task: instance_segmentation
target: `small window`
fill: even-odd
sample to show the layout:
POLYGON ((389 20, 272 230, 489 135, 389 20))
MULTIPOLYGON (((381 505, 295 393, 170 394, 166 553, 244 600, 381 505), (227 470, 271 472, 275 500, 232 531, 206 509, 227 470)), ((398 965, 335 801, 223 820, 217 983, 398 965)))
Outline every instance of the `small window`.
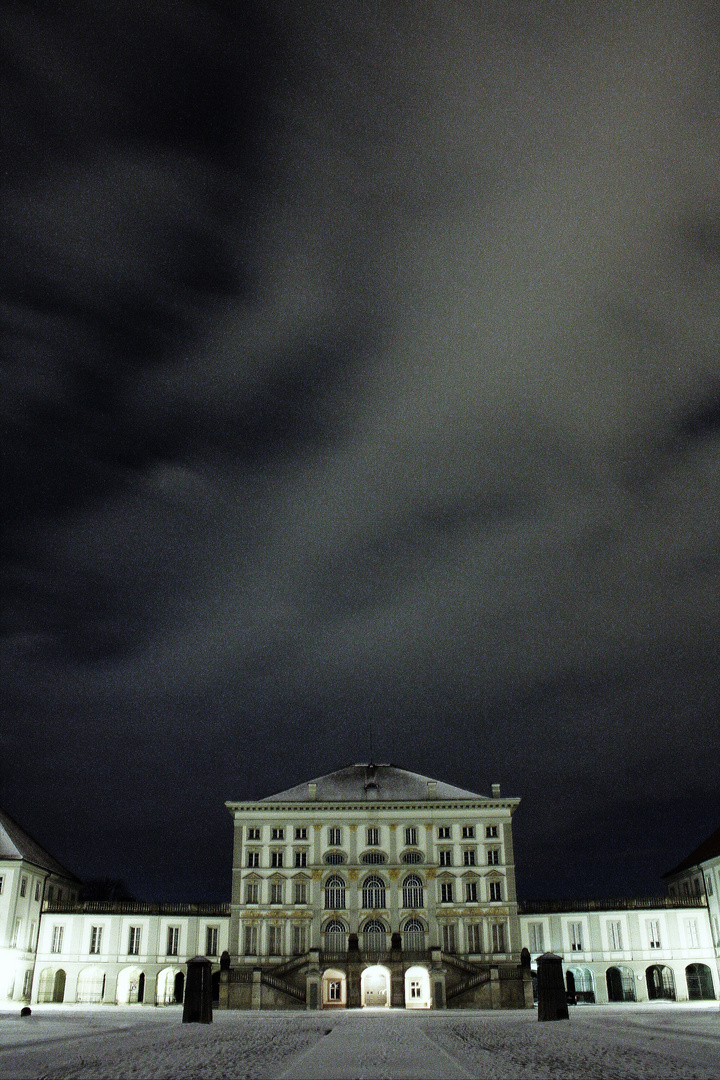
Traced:
MULTIPOLYGON (((40 881, 35 881, 34 897, 35 901, 39 901, 40 897, 40 881)), ((0 894, 2 891, 2 880, 0 877, 0 894)))
POLYGON ((271 885, 271 904, 283 904, 283 882, 273 882, 271 885))
POLYGON ((467 903, 476 903, 478 899, 477 888, 477 882, 466 882, 465 888, 466 896, 465 898, 467 903))
POLYGON ((128 951, 128 955, 137 955, 140 953, 141 931, 141 927, 130 927, 129 930, 128 951))
POLYGON ((623 946, 621 921, 611 921, 607 923, 608 940, 610 951, 617 951, 622 950, 623 946))
POLYGON ((462 826, 462 838, 467 839, 474 838, 475 834, 475 830, 474 826, 462 826))
POLYGON ((439 854, 439 866, 452 866, 452 849, 440 849, 439 854))
POLYGON ((487 859, 488 865, 499 865, 500 861, 500 852, 499 848, 489 848, 487 854, 487 859))
POLYGON ((494 881, 490 883, 489 889, 490 901, 500 901, 502 898, 502 885, 500 881, 494 881))
POLYGON ((178 956, 179 940, 179 927, 170 926, 167 930, 167 956, 178 956))
POLYGON ((375 876, 371 876, 364 881, 362 893, 362 905, 364 909, 384 909, 386 900, 385 885, 381 878, 375 876))
POLYGON ((493 953, 501 953, 505 952, 505 925, 501 923, 494 923, 491 930, 492 938, 492 949, 493 953))
POLYGON ((214 957, 218 955, 218 927, 207 926, 206 929, 206 946, 205 955, 209 957, 214 957))
POLYGON ((283 864, 283 851, 273 851, 271 854, 271 867, 276 868, 282 868, 283 864))
POLYGON ((498 825, 487 825, 485 832, 486 838, 494 838, 498 837, 498 825))
POLYGON ((423 857, 421 853, 417 851, 404 852, 400 860, 406 864, 417 864, 423 862, 423 857))
POLYGON ((379 843, 379 828, 372 827, 367 829, 367 846, 377 846, 379 843))
POLYGON ((438 829, 438 839, 451 839, 451 826, 440 826, 438 829))
POLYGON ((260 827, 248 827, 247 832, 247 839, 260 841, 260 827))
POLYGON ((271 839, 276 841, 284 839, 284 828, 273 828, 271 834, 271 839))
POLYGON ((345 861, 345 857, 343 853, 339 852, 327 852, 324 858, 325 863, 331 865, 342 865, 345 861))
POLYGON ((708 896, 713 896, 713 884, 712 877, 708 874, 705 880, 706 889, 708 896))
POLYGON ((659 920, 648 920, 646 925, 648 934, 649 945, 650 949, 656 949, 661 947, 660 934, 660 924, 659 920))
POLYGON ((686 939, 688 947, 693 948, 697 948, 699 945, 698 924, 695 918, 685 920, 686 939))
POLYGON ((327 983, 328 1000, 333 1001, 342 1001, 342 983, 336 980, 332 980, 327 983))
POLYGON ((443 951, 452 955, 456 950, 456 934, 455 925, 451 923, 452 924, 443 924, 442 929, 443 951))
POLYGON ((57 893, 57 901, 59 904, 62 900, 62 898, 63 894, 62 889, 58 888, 57 893))
POLYGON ((0 875, 0 895, 2 895, 4 882, 4 878, 3 875, 0 875))
POLYGON ((48 888, 47 893, 47 897, 48 901, 52 901, 54 897, 54 889, 53 885, 49 885, 48 888))
POLYGON ((363 853, 362 862, 365 864, 383 864, 387 862, 386 856, 384 853, 377 851, 363 853))
POLYGON ((30 998, 32 983, 33 971, 30 969, 25 971, 23 986, 23 998, 26 999, 30 998))
POLYGON ((476 853, 474 849, 466 849, 463 853, 463 864, 466 866, 476 866, 476 853))
POLYGON ((269 955, 281 955, 283 950, 282 937, 282 926, 270 926, 269 931, 269 955))
POLYGON ((64 932, 64 926, 60 925, 55 925, 52 932, 51 953, 61 953, 62 949, 64 932))
POLYGON ((417 846, 418 840, 418 832, 416 827, 410 827, 405 829, 405 846, 417 846))
POLYGON ((342 842, 342 830, 338 827, 330 827, 328 830, 328 846, 332 847, 335 846, 340 846, 342 842))
POLYGON ((301 904, 307 904, 307 886, 305 881, 300 881, 295 883, 294 888, 294 901, 296 905, 301 904))
POLYGON ((260 855, 259 851, 249 851, 247 857, 247 868, 258 868, 260 864, 260 855))
POLYGON ((103 928, 102 926, 91 926, 90 946, 89 950, 90 954, 100 954, 101 951, 103 928))
POLYGON ((258 936, 257 927, 253 925, 246 925, 244 929, 244 955, 257 955, 258 951, 258 936))
POLYGON ((294 835, 296 840, 307 840, 307 827, 296 827, 294 835))
POLYGON ((259 883, 255 881, 246 882, 246 904, 257 904, 259 901, 259 883))
POLYGON ((583 951, 583 941, 582 924, 579 922, 571 922, 568 926, 568 933, 571 951, 583 951))
POLYGON ((28 881, 27 877, 23 876, 20 883, 20 896, 25 898, 27 891, 27 885, 28 881))
POLYGON ((529 934, 530 950, 531 954, 542 954, 544 951, 544 928, 542 923, 529 923, 529 934))
POLYGON ((294 924, 292 927, 292 949, 293 955, 303 955, 306 951, 306 928, 304 924, 294 924))
POLYGON ((295 867, 307 867, 307 852, 303 850, 304 851, 295 851, 295 867))
POLYGON ((441 882, 441 903, 449 903, 453 902, 453 882, 441 882))
POLYGON ((471 923, 467 926, 468 946, 468 952, 472 954, 477 954, 482 952, 482 929, 480 924, 475 923, 471 923))
POLYGON ((325 908, 331 910, 345 909, 345 883, 340 877, 334 876, 328 879, 325 885, 325 908))

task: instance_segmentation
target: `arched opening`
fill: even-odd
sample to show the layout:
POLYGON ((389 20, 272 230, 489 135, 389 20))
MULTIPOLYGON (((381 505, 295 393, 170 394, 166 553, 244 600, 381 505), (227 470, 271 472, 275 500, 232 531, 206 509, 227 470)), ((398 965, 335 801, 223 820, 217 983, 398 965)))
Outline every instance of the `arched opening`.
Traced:
POLYGON ((346 976, 344 972, 334 969, 328 969, 323 972, 321 985, 322 989, 322 1008, 345 1008, 347 1003, 347 993, 346 976))
POLYGON ((64 999, 66 979, 66 973, 63 969, 59 969, 55 974, 53 984, 53 988, 52 999, 53 1003, 63 1003, 64 999))
POLYGON ((567 969, 566 980, 568 994, 572 993, 577 1003, 595 1003, 596 999, 594 982, 592 973, 589 968, 582 966, 574 966, 567 969))
POLYGON ((372 875, 364 881, 362 889, 362 905, 364 909, 368 910, 385 909, 385 882, 378 875, 372 875))
POLYGON ((424 894, 423 883, 420 877, 416 874, 410 874, 405 879, 403 883, 403 908, 408 909, 424 908, 424 894))
POLYGON ((185 977, 183 972, 181 970, 175 974, 173 991, 174 989, 174 1002, 177 1004, 182 1004, 184 997, 184 985, 185 977))
POLYGON ((386 928, 382 922, 378 920, 368 920, 363 928, 362 943, 363 952, 371 954, 377 955, 385 950, 386 940, 386 928))
POLYGON ((410 919, 405 922, 403 929, 403 951, 407 953, 420 952, 424 952, 425 948, 425 926, 419 919, 410 919))
POLYGON ((177 1003, 176 994, 176 981, 178 974, 184 978, 183 973, 179 968, 169 967, 160 971, 157 978, 156 1003, 159 1005, 171 1005, 177 1003))
POLYGON ((48 967, 41 971, 38 981, 38 990, 37 999, 38 1003, 48 1003, 52 1001, 52 996, 54 980, 54 974, 53 969, 48 967))
POLYGON ((82 970, 79 975, 77 984, 76 1001, 80 1003, 92 1004, 102 1002, 103 996, 105 978, 102 968, 98 967, 89 967, 82 970))
POLYGON ((405 974, 405 1009, 429 1009, 431 1005, 430 980, 428 970, 420 965, 408 968, 405 974))
POLYGON ((670 967, 662 965, 652 965, 646 969, 646 981, 648 1000, 676 1000, 674 973, 670 967))
POLYGON ((632 1002, 636 1001, 635 990, 635 982, 632 970, 624 966, 616 967, 607 968, 606 979, 609 1002, 632 1002))
POLYGON ((688 991, 688 996, 690 1000, 715 1000, 715 995, 711 971, 707 965, 697 963, 686 966, 686 976, 688 991))
POLYGON ((325 953, 336 955, 346 952, 346 926, 339 920, 335 919, 328 922, 325 927, 324 932, 325 953))
MULTIPOLYGON (((122 970, 118 976, 116 1000, 118 1004, 138 1004, 141 1000, 140 996, 142 971, 136 967, 130 967, 122 970)), ((143 980, 143 990, 144 988, 144 978, 143 980)))
POLYGON ((363 971, 361 977, 361 1007, 390 1007, 390 999, 391 979, 390 972, 386 967, 379 965, 373 965, 363 971))

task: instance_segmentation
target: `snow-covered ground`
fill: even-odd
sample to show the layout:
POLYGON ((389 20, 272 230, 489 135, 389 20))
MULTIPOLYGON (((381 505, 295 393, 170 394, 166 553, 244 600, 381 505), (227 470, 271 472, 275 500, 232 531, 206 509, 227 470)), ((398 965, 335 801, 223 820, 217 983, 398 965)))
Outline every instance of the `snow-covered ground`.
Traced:
POLYGON ((0 1075, 8 1080, 63 1078, 149 1078, 299 1078, 303 1080, 353 1078, 491 1078, 608 1078, 648 1080, 674 1078, 716 1079, 720 1074, 720 1010, 717 1003, 681 1004, 655 1003, 651 1005, 573 1007, 569 1021, 538 1024, 536 1012, 440 1012, 370 1011, 303 1013, 216 1012, 212 1025, 182 1025, 180 1008, 34 1006, 32 1017, 20 1020, 18 1008, 0 1010, 0 1075))

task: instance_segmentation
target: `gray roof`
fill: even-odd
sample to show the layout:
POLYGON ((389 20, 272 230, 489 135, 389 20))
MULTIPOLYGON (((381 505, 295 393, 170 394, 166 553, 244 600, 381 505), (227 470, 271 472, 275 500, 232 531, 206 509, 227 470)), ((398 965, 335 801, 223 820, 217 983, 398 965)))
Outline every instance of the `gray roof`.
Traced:
POLYGON ((434 799, 449 800, 482 800, 488 797, 387 764, 360 764, 351 765, 260 800, 262 802, 329 802, 410 801, 434 799), (311 793, 311 786, 316 785, 314 797, 311 793))
POLYGON ((0 808, 0 860, 25 860, 33 865, 51 872, 70 881, 80 881, 48 853, 4 811, 0 808))

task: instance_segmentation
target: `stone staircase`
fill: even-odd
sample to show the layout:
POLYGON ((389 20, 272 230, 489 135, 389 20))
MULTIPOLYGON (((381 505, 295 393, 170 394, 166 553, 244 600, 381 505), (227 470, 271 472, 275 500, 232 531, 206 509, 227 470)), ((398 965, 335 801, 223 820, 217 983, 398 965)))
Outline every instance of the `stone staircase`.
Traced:
POLYGON ((289 983, 282 978, 263 970, 261 974, 261 982, 298 1000, 304 1002, 306 998, 305 990, 297 987, 289 983))
POLYGON ((446 998, 449 1001, 480 985, 490 982, 491 976, 490 969, 485 965, 481 966, 462 959, 452 954, 442 953, 442 959, 444 963, 463 973, 465 977, 451 987, 447 987, 446 998))

